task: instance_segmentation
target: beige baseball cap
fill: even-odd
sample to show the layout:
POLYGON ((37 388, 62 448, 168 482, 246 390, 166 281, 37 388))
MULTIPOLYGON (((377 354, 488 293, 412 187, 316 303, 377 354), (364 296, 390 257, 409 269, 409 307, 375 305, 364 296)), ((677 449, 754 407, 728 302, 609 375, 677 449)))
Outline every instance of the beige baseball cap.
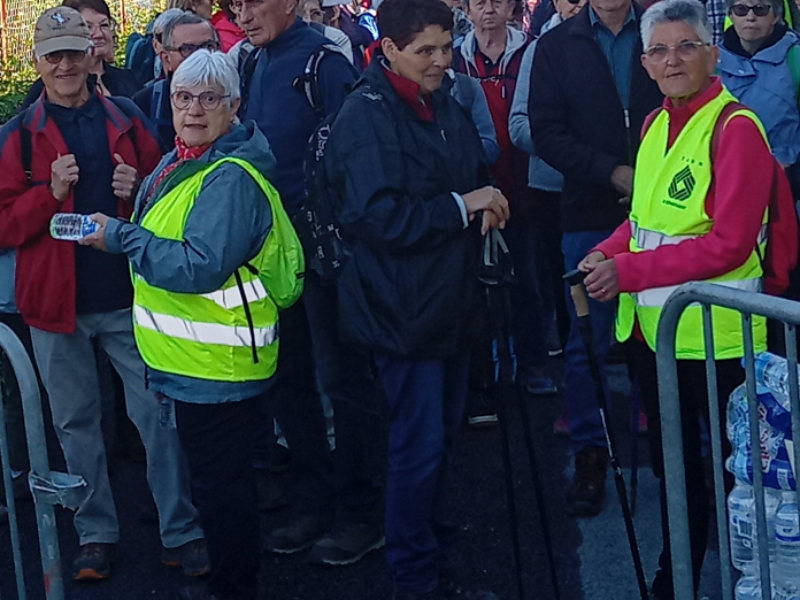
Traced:
POLYGON ((34 36, 34 51, 37 56, 44 56, 51 53, 68 50, 85 51, 92 47, 91 34, 88 26, 82 16, 77 10, 67 7, 57 7, 46 10, 39 18, 36 24, 34 36))

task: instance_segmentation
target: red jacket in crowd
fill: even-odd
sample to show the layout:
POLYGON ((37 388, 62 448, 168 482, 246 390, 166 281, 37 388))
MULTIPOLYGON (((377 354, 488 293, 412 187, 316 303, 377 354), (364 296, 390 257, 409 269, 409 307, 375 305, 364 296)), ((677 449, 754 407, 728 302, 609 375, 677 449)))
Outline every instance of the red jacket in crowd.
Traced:
MULTIPOLYGON (((71 247, 52 238, 49 233, 49 221, 58 212, 73 212, 73 192, 61 203, 50 192, 51 165, 61 155, 69 154, 69 150, 54 121, 45 113, 44 95, 0 129, 0 248, 17 248, 16 287, 16 305, 28 326, 56 333, 72 333, 76 325, 76 288, 75 257, 71 247), (30 185, 24 172, 21 153, 20 128, 31 131, 32 160, 31 165, 32 176, 30 185)), ((111 155, 119 154, 125 163, 134 167, 142 178, 157 166, 161 156, 161 151, 155 134, 148 129, 138 108, 127 98, 107 98, 95 91, 99 95, 104 108, 111 155)), ((134 204, 119 200, 119 217, 130 217, 134 204)))

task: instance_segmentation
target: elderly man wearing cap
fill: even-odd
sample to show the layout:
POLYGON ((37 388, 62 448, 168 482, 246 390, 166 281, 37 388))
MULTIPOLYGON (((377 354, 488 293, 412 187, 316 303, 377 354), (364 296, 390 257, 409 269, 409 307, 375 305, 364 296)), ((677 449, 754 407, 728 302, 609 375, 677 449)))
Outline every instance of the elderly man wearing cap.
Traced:
POLYGON ((133 340, 131 311, 132 289, 125 257, 110 255, 49 236, 50 219, 57 213, 103 213, 128 218, 141 177, 153 171, 162 153, 141 112, 128 98, 106 98, 88 82, 91 44, 89 28, 75 9, 60 7, 46 10, 36 23, 34 42, 35 66, 46 88, 42 96, 0 130, 0 248, 16 248, 16 304, 31 333, 35 357, 50 401, 53 423, 70 472, 85 479, 88 493, 73 519, 82 549, 72 565, 74 580, 104 579, 110 575, 119 533, 100 425, 101 401, 92 341, 103 347, 124 382, 127 410, 140 433, 148 455, 147 476, 159 513, 163 563, 183 566, 185 573, 198 576, 209 569, 202 531, 189 495, 188 478, 175 431, 159 427, 158 404, 145 387, 145 367, 133 340))

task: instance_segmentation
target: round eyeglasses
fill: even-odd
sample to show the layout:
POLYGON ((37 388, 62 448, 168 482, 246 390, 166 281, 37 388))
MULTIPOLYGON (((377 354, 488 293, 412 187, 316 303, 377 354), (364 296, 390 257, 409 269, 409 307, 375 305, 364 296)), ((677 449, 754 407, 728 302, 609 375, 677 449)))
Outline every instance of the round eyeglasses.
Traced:
POLYGON ((212 91, 207 91, 196 95, 192 94, 187 91, 179 90, 171 94, 172 105, 179 110, 186 110, 190 108, 194 100, 197 99, 204 110, 209 111, 217 110, 223 98, 229 98, 231 94, 222 95, 212 91))

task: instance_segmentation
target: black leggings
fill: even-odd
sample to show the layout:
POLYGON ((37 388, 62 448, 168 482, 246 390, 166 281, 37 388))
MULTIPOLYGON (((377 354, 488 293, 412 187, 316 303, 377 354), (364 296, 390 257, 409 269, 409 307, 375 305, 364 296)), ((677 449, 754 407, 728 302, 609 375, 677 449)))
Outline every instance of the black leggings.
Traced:
MULTIPOLYGON (((709 410, 705 362, 700 360, 678 360, 678 377, 686 482, 686 487, 694 585, 697 591, 708 539, 709 523, 709 495, 714 491, 707 489, 702 465, 701 418, 709 425, 709 410)), ((644 343, 637 340, 630 340, 631 350, 629 355, 633 360, 635 372, 638 377, 641 395, 648 418, 649 444, 654 474, 659 478, 663 547, 659 560, 659 568, 652 589, 659 598, 673 598, 672 574, 663 461, 662 442, 656 368, 656 354, 644 343)), ((724 431, 727 401, 730 394, 744 379, 744 372, 738 359, 716 361, 718 396, 717 400, 720 412, 724 457, 730 456, 731 448, 724 431)), ((725 488, 732 488, 733 480, 731 475, 726 472, 725 488)))

